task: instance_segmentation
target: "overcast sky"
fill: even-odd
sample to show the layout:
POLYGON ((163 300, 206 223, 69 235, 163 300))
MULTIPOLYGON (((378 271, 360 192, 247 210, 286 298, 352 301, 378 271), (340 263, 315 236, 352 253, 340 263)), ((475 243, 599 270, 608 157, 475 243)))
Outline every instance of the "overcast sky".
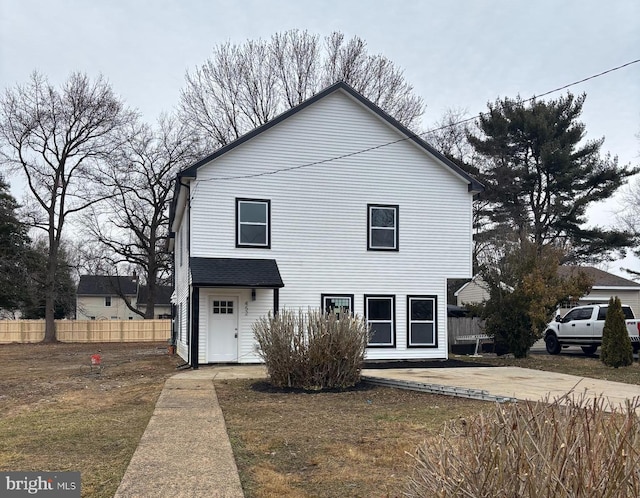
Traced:
MULTIPOLYGON (((62 83, 73 70, 107 77, 116 91, 150 123, 163 111, 170 111, 177 105, 185 74, 204 62, 215 45, 229 41, 240 44, 248 39, 269 38, 273 33, 296 28, 324 36, 336 30, 365 39, 370 53, 381 53, 404 69, 405 76, 428 106, 422 124, 426 129, 450 108, 464 108, 472 115, 486 110, 486 103, 499 97, 534 96, 640 58, 640 0, 442 0, 403 2, 398 1, 314 0, 247 1, 191 0, 0 0, 0 90, 26 81, 33 70, 40 71, 56 84, 62 83)), ((588 93, 582 118, 587 125, 588 138, 606 137, 603 149, 617 155, 622 163, 640 164, 640 62, 571 88, 572 93, 588 93)), ((593 222, 603 224, 610 220, 614 202, 590 211, 593 222)), ((609 269, 616 272, 620 264, 613 264, 609 269)))

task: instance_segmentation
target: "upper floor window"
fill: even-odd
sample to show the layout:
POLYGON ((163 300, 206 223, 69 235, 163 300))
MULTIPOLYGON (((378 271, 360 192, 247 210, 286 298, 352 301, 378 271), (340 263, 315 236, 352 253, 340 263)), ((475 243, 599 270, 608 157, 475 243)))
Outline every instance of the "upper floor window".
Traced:
POLYGON ((236 247, 255 247, 270 248, 270 200, 240 199, 236 199, 236 247))
POLYGON ((368 207, 368 229, 367 236, 368 250, 384 250, 397 251, 399 246, 398 216, 399 206, 395 205, 370 205, 368 207))
POLYGON ((105 307, 110 307, 112 306, 111 297, 112 296, 106 296, 105 299, 105 307))

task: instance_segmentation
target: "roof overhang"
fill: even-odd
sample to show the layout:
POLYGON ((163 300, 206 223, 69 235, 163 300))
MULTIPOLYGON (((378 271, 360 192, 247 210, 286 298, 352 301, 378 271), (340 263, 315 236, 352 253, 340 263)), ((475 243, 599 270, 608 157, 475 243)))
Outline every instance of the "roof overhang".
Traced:
POLYGON ((193 287, 258 288, 280 288, 284 286, 276 261, 272 259, 210 258, 193 257, 189 259, 191 271, 192 283, 193 287))

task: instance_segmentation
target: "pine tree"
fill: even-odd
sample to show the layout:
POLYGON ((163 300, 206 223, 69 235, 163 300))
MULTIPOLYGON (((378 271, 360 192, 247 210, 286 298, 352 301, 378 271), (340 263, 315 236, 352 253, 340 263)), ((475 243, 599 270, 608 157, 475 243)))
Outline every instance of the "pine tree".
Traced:
POLYGON ((575 261, 601 259, 618 249, 634 245, 632 236, 625 232, 585 226, 587 208, 593 203, 610 198, 638 169, 619 165, 616 157, 600 154, 604 139, 586 140, 585 125, 579 121, 586 95, 575 97, 569 94, 556 100, 525 102, 521 98, 500 100, 488 105, 489 111, 480 117, 478 136, 469 135, 469 141, 486 160, 480 180, 487 186, 482 198, 491 204, 490 216, 492 223, 486 228, 494 230, 498 227, 515 232, 521 240, 529 240, 538 246, 549 245, 564 248, 568 259, 575 261))
POLYGON ((16 213, 19 206, 15 199, 9 192, 9 186, 0 175, 0 310, 12 312, 19 308, 28 295, 27 278, 27 261, 29 249, 29 239, 27 235, 28 227, 20 221, 16 213))
POLYGON ((607 311, 603 333, 600 358, 605 365, 617 368, 621 366, 628 366, 632 364, 633 360, 633 351, 630 339, 626 328, 625 317, 622 311, 620 299, 617 296, 610 299, 607 311))

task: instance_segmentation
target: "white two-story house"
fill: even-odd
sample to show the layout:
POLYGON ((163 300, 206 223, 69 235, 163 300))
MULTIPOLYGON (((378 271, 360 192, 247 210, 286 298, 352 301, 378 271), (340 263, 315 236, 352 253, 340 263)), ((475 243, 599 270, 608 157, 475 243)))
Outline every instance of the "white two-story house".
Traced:
POLYGON ((346 308, 366 319, 372 330, 367 359, 442 359, 447 357, 446 291, 448 278, 470 278, 472 271, 472 198, 483 186, 345 83, 339 82, 178 173, 170 218, 175 258, 176 343, 178 354, 196 369, 199 364, 222 362, 259 362, 251 325, 260 317, 283 310, 346 308))

